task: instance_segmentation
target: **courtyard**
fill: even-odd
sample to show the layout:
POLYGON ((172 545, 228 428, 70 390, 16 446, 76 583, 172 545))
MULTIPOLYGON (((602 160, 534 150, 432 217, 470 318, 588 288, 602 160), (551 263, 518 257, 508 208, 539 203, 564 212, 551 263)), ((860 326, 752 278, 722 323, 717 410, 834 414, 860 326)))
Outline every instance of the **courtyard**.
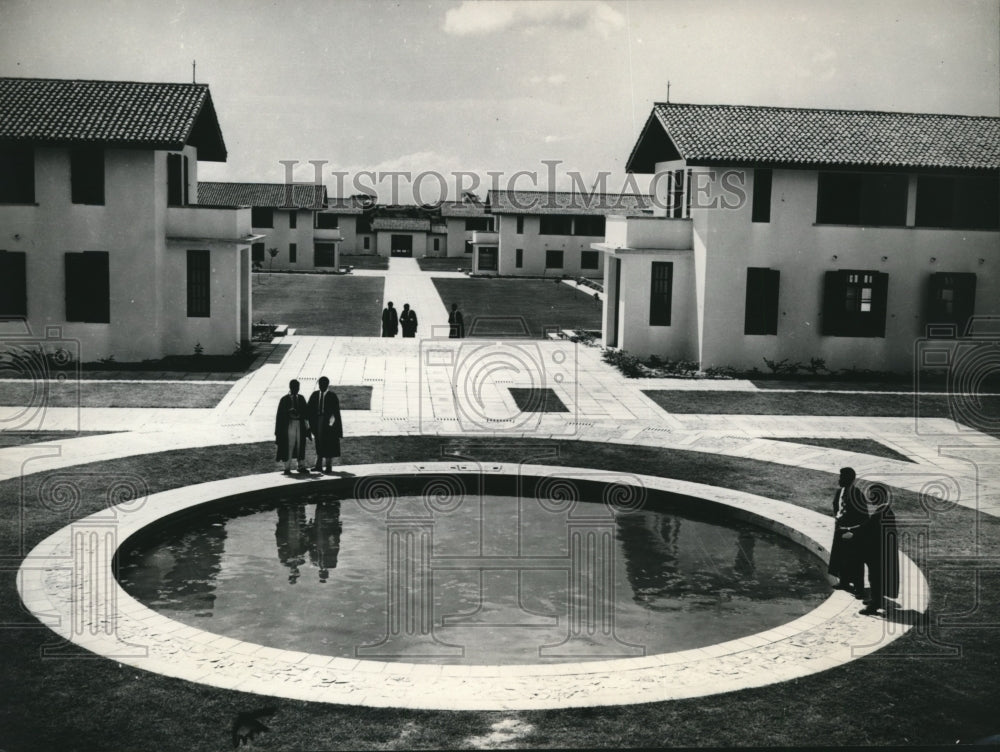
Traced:
MULTIPOLYGON (((11 560, 2 595, 11 628, 5 630, 5 747, 138 748, 230 747, 233 718, 260 712, 270 730, 252 741, 260 749, 809 745, 819 736, 834 745, 954 743, 994 734, 997 602, 993 597, 1000 503, 1000 455, 996 438, 953 422, 946 411, 906 415, 905 400, 878 415, 823 408, 823 398, 880 399, 878 392, 780 391, 742 380, 627 379, 600 359, 600 348, 562 340, 472 338, 450 341, 428 330, 412 340, 295 332, 286 338, 287 352, 243 375, 209 406, 101 405, 100 382, 82 380, 79 406, 62 390, 50 405, 0 407, 9 440, 0 451, 5 550, 22 552, 11 560), (130 599, 119 594, 121 640, 149 647, 144 655, 110 654, 99 645, 109 632, 78 621, 72 596, 62 607, 56 578, 65 566, 27 556, 42 541, 111 508, 127 523, 130 515, 163 516, 210 481, 249 491, 280 481, 273 458, 274 409, 290 378, 299 378, 307 394, 324 374, 343 400, 343 465, 334 474, 289 481, 298 493, 358 493, 369 474, 390 481, 422 471, 455 478, 540 463, 572 484, 594 475, 694 484, 723 495, 740 492, 784 503, 804 514, 828 515, 838 467, 853 465, 863 480, 887 484, 901 529, 914 531, 902 548, 925 577, 928 591, 886 618, 859 616, 854 598, 829 590, 822 607, 794 624, 710 649, 692 649, 683 663, 652 655, 631 664, 568 664, 548 695, 517 688, 535 679, 515 666, 438 667, 387 663, 382 676, 359 672, 371 663, 279 650, 216 636, 208 618, 187 634, 141 606, 140 632, 132 632, 130 599), (551 390, 562 410, 526 407, 517 390, 551 390), (511 699, 468 702, 469 692, 508 693, 511 699), (451 353, 450 365, 426 356, 430 351, 451 353), (643 671, 659 672, 656 684, 644 688, 643 671), (27 597, 34 617, 20 610, 19 597, 27 597)), ((432 277, 394 259, 389 271, 353 279, 272 274, 257 288, 293 299, 300 283, 314 302, 336 297, 318 284, 363 284, 371 320, 387 290, 403 285, 424 310, 445 310, 432 277)), ((547 300, 577 295, 584 318, 592 301, 577 290, 502 281, 526 288, 508 298, 541 324, 547 300)), ((507 315, 465 294, 464 310, 507 315)), ((445 277, 447 294, 484 283, 445 277)), ((144 379, 143 386, 169 396, 173 384, 144 379)), ((559 327, 591 326, 587 319, 568 318, 559 327)), ((300 312, 288 308, 292 329, 300 312)))

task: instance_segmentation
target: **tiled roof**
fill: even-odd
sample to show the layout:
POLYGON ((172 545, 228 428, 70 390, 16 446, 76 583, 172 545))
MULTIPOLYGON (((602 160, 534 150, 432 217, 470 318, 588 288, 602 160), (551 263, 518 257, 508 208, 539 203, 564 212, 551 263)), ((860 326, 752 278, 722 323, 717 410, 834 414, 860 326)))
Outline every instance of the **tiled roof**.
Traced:
POLYGON ((352 196, 352 197, 327 198, 327 206, 333 213, 347 215, 362 214, 366 208, 375 206, 375 200, 370 198, 365 198, 352 196))
POLYGON ((484 204, 480 202, 456 201, 443 201, 440 205, 441 216, 446 217, 475 217, 482 216, 486 213, 486 208, 484 204))
POLYGON ((654 162, 680 158, 691 164, 765 164, 799 166, 838 166, 882 168, 1000 169, 1000 118, 952 115, 721 105, 659 104, 655 106, 630 156, 626 169, 632 172, 654 173, 654 162))
POLYGON ((651 212, 652 204, 649 196, 633 194, 615 194, 572 192, 559 192, 491 190, 488 195, 487 200, 489 211, 495 214, 565 214, 640 216, 651 212))
POLYGON ((412 218, 404 217, 376 217, 372 222, 372 227, 373 231, 393 230, 400 231, 407 231, 426 232, 430 231, 431 224, 429 219, 412 218))
POLYGON ((242 206, 280 208, 291 208, 293 205, 303 209, 317 209, 323 206, 326 196, 326 187, 321 185, 270 183, 206 182, 198 181, 198 203, 202 205, 217 206, 242 206), (290 196, 288 188, 293 189, 290 196))
POLYGON ((204 84, 155 83, 17 78, 0 78, 0 141, 40 144, 94 144, 135 148, 180 150, 186 143, 198 146, 200 160, 225 161, 227 154, 208 87, 204 84))

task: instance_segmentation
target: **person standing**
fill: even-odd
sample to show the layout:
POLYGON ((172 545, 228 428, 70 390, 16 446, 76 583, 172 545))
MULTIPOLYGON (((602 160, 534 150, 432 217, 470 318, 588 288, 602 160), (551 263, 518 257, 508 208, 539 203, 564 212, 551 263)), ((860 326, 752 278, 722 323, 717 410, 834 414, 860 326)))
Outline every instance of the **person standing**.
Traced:
POLYGON ((458 304, 453 302, 449 316, 448 322, 450 326, 449 334, 449 338, 464 338, 464 322, 462 313, 458 309, 458 304))
POLYGON ((289 393, 282 397, 278 405, 275 422, 275 439, 277 446, 277 461, 285 461, 284 473, 291 474, 293 458, 297 463, 298 472, 308 472, 304 463, 306 442, 311 436, 307 423, 307 405, 305 399, 299 392, 299 382, 294 379, 289 382, 289 393))
POLYGON ((398 331, 398 313, 390 300, 382 313, 382 337, 395 337, 398 331))
POLYGON ((340 439, 343 435, 339 401, 338 396, 329 388, 329 379, 323 375, 318 381, 318 389, 311 394, 308 404, 308 415, 310 428, 315 438, 316 460, 314 470, 320 472, 332 472, 332 458, 340 456, 340 439))
POLYGON ((868 521, 867 503, 863 494, 855 485, 856 473, 853 468, 845 467, 840 470, 838 489, 834 495, 833 508, 835 527, 828 570, 830 574, 840 579, 834 588, 849 591, 861 600, 864 596, 864 567, 862 537, 864 527, 868 521))
POLYGON ((414 310, 411 309, 408 303, 404 303, 403 309, 399 317, 399 323, 402 330, 402 335, 405 339, 414 337, 418 327, 417 316, 414 310))
POLYGON ((869 516, 862 533, 863 560, 868 570, 868 578, 871 588, 870 596, 860 613, 864 615, 875 615, 885 606, 884 597, 897 598, 899 593, 898 538, 895 516, 891 508, 891 497, 888 489, 880 484, 874 484, 869 489, 869 516))

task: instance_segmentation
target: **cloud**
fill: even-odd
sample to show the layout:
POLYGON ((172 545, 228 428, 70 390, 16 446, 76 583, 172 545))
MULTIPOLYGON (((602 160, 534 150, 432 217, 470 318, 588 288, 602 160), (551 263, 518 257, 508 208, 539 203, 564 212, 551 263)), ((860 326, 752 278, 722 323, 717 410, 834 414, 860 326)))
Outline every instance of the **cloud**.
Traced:
POLYGON ((557 28, 592 30, 605 36, 618 29, 624 28, 625 20, 624 16, 605 2, 588 2, 561 0, 464 0, 460 6, 448 10, 445 15, 444 32, 456 35, 482 35, 510 29, 530 34, 557 28))

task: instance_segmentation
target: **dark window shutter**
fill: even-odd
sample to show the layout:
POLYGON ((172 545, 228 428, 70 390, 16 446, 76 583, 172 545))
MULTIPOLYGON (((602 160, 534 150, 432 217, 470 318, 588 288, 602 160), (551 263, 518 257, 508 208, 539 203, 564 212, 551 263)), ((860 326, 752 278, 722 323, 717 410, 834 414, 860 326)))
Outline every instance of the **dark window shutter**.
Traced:
POLYGON ((672 292, 672 262, 652 262, 651 276, 649 324, 660 326, 671 326, 672 292))
POLYGON ((10 146, 0 146, 0 203, 34 203, 35 199, 34 152, 33 147, 18 144, 10 146))
POLYGON ((183 191, 183 176, 182 155, 178 154, 167 154, 167 178, 168 182, 167 191, 167 198, 168 206, 179 206, 183 205, 184 192, 183 191))
POLYGON ((845 309, 844 304, 846 292, 846 273, 841 271, 827 271, 824 278, 822 334, 826 336, 839 336, 844 334, 845 322, 845 309))
POLYGON ((926 324, 930 326, 937 325, 954 325, 955 336, 962 336, 965 332, 969 320, 975 312, 976 273, 933 273, 929 278, 927 304, 925 310, 926 324))
POLYGON ((772 170, 759 168, 754 170, 753 200, 752 207, 752 223, 770 223, 772 184, 772 170))
POLYGON ((84 292, 86 303, 87 316, 86 321, 94 323, 110 323, 110 284, 109 253, 101 251, 88 251, 83 253, 85 260, 85 277, 87 286, 84 292))
POLYGON ((874 274, 872 296, 872 309, 867 319, 866 332, 867 336, 885 337, 887 306, 888 274, 879 272, 874 274))
POLYGON ((210 300, 210 286, 211 282, 210 265, 210 251, 204 250, 187 250, 187 317, 210 317, 211 313, 210 300))
POLYGON ((77 204, 104 205, 104 150, 99 148, 79 148, 70 150, 71 201, 77 204))
POLYGON ((186 154, 183 158, 183 182, 182 186, 183 204, 186 206, 190 204, 189 197, 189 158, 186 154))
POLYGON ((778 317, 778 303, 780 272, 769 268, 747 268, 747 279, 745 317, 745 334, 764 335, 777 335, 778 317))
POLYGON ((22 252, 14 252, 0 251, 0 317, 23 317, 27 315, 26 254, 22 252))
POLYGON ((958 332, 960 336, 965 334, 969 321, 975 312, 975 300, 977 279, 975 273, 960 273, 955 275, 955 315, 958 332))

